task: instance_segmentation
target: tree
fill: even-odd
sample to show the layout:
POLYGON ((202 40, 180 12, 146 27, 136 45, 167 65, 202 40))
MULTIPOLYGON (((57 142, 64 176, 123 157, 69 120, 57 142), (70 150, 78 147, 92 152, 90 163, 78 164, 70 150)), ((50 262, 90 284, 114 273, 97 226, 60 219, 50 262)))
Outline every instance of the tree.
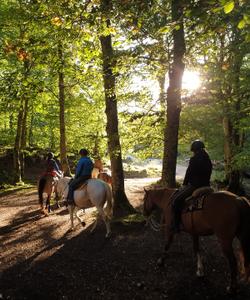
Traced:
MULTIPOLYGON (((115 86, 115 77, 113 73, 113 69, 115 65, 112 43, 111 34, 101 35, 100 39, 102 51, 103 67, 103 76, 105 96, 106 110, 105 110, 107 117, 107 125, 106 127, 108 139, 108 148, 110 157, 111 165, 112 177, 113 181, 112 183, 114 202, 114 215, 118 216, 129 213, 134 212, 133 208, 129 203, 125 193, 124 186, 124 176, 122 163, 121 148, 119 136, 118 123, 117 104, 115 86)), ((106 25, 108 30, 111 22, 108 17, 108 11, 110 11, 112 5, 110 0, 102 0, 102 10, 106 19, 106 25)))
POLYGON ((175 183, 176 165, 177 159, 178 137, 179 126, 181 107, 181 96, 182 78, 184 70, 185 65, 183 59, 185 52, 185 43, 183 23, 184 12, 183 14, 184 6, 183 8, 184 2, 181 0, 173 0, 171 7, 172 16, 172 20, 176 25, 173 31, 173 59, 170 71, 169 72, 169 86, 167 92, 167 114, 166 118, 167 122, 165 129, 164 136, 164 150, 163 159, 162 180, 163 184, 166 184, 170 187, 175 187, 176 181, 175 183))

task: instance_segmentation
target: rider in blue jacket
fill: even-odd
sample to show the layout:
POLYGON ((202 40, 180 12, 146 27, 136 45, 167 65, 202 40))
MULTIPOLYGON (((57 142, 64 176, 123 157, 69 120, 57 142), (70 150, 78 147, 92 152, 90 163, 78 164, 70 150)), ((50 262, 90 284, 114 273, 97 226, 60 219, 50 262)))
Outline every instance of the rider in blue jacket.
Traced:
POLYGON ((81 156, 80 160, 78 161, 76 169, 75 178, 70 182, 69 186, 69 190, 67 199, 67 203, 69 204, 73 204, 74 202, 74 191, 87 180, 91 178, 91 174, 93 169, 93 164, 92 160, 88 157, 89 153, 87 149, 82 149, 78 152, 81 156))

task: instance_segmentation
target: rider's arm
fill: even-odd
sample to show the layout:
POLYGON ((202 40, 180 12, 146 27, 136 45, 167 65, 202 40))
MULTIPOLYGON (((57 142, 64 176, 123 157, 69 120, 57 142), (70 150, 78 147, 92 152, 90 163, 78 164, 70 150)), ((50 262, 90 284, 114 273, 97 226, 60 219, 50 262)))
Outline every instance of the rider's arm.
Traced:
POLYGON ((59 173, 61 172, 57 163, 56 162, 56 161, 53 162, 54 166, 53 166, 55 171, 59 173))
POLYGON ((197 159, 195 157, 191 157, 189 163, 188 168, 187 168, 183 183, 183 185, 188 185, 190 182, 190 180, 192 176, 197 174, 197 166, 199 169, 199 166, 197 162, 197 159))

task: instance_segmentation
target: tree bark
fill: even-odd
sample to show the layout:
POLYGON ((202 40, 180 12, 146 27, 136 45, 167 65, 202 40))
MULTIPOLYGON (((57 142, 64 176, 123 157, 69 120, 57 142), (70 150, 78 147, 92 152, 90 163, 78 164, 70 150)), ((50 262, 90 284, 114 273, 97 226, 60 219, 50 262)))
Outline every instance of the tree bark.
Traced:
MULTIPOLYGON (((123 170, 121 149, 118 125, 118 121, 117 102, 115 88, 115 77, 112 70, 115 64, 114 60, 112 42, 111 35, 100 36, 101 47, 102 49, 103 71, 103 76, 106 108, 105 111, 107 118, 107 123, 106 128, 108 140, 108 147, 110 158, 111 163, 112 179, 112 184, 114 203, 114 216, 117 217, 129 214, 135 212, 133 208, 130 204, 125 193, 124 182, 124 174, 123 170)), ((111 7, 111 1, 107 0, 102 0, 102 10, 105 16, 111 7)), ((110 20, 106 19, 107 27, 111 26, 110 25, 110 20)))
POLYGON ((60 113, 59 111, 60 127, 60 158, 62 169, 64 173, 65 176, 70 176, 71 174, 69 165, 67 157, 66 135, 65 124, 65 91, 64 74, 63 70, 64 64, 63 53, 61 44, 59 44, 58 49, 58 56, 60 64, 60 67, 58 73, 58 87, 59 93, 58 97, 59 103, 60 113))
POLYGON ((21 174, 22 178, 24 177, 25 161, 25 155, 24 150, 27 146, 27 122, 28 110, 29 98, 27 94, 25 94, 24 97, 24 105, 22 121, 21 132, 21 142, 20 140, 21 146, 20 156, 21 174))
POLYGON ((185 66, 183 62, 183 58, 185 53, 185 41, 183 23, 183 0, 172 0, 171 6, 172 14, 172 20, 179 27, 173 30, 173 60, 169 74, 169 86, 167 91, 166 104, 167 107, 166 122, 164 133, 164 149, 163 158, 162 179, 162 183, 170 187, 176 187, 176 168, 178 144, 178 137, 181 106, 181 95, 182 79, 185 66))
MULTIPOLYGON (((20 104, 17 122, 16 136, 15 139, 13 155, 14 172, 13 181, 15 183, 21 183, 24 175, 24 155, 23 151, 26 146, 26 125, 27 121, 28 109, 29 98, 27 94, 27 91, 23 90, 20 99, 20 104)), ((24 71, 23 76, 23 80, 26 80, 29 74, 30 69, 31 65, 29 59, 25 60, 23 65, 24 71)))
POLYGON ((16 134, 13 152, 13 174, 13 181, 14 183, 18 183, 22 182, 21 160, 20 156, 21 150, 21 141, 22 129, 23 109, 23 103, 21 100, 21 102, 18 115, 17 124, 16 134))

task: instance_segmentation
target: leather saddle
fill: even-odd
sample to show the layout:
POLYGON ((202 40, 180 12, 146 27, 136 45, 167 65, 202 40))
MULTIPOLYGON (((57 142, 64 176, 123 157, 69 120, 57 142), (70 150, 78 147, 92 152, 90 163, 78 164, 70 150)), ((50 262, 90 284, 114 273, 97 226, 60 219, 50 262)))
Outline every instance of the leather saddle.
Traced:
POLYGON ((186 212, 194 211, 198 210, 202 210, 203 208, 204 203, 204 199, 210 194, 214 192, 214 191, 211 187, 207 186, 208 187, 202 187, 195 190, 191 196, 185 199, 185 205, 183 211, 186 212))

